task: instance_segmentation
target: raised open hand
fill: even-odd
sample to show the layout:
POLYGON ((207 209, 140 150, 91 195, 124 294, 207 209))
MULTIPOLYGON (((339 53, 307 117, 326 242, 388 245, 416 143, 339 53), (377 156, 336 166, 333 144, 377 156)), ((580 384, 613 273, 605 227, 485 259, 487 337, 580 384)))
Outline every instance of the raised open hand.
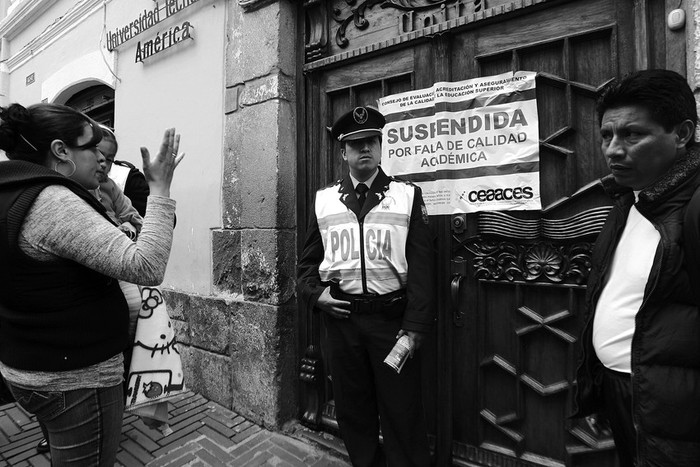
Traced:
POLYGON ((175 128, 170 128, 165 131, 159 151, 156 156, 152 158, 147 148, 141 146, 141 153, 143 161, 143 171, 149 186, 151 194, 156 195, 170 197, 170 187, 174 171, 186 154, 178 154, 180 139, 180 135, 175 133, 175 128))

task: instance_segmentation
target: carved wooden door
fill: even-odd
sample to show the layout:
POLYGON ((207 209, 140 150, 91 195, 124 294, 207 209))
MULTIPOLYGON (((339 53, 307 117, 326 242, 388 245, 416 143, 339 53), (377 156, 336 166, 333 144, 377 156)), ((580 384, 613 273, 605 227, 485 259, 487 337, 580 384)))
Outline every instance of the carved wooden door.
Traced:
POLYGON ((583 302, 590 248, 607 212, 606 202, 594 186, 585 186, 608 172, 599 151, 594 105, 598 89, 612 78, 634 69, 633 17, 629 13, 630 2, 593 1, 564 4, 453 36, 446 48, 452 80, 491 75, 510 70, 537 70, 537 94, 540 136, 540 180, 543 210, 539 212, 497 212, 453 217, 451 223, 452 304, 453 457, 490 465, 614 465, 613 445, 609 437, 589 429, 582 421, 568 421, 575 389, 574 381, 578 332, 582 324, 583 302))
MULTIPOLYGON (((537 71, 542 211, 486 213, 431 217, 438 240, 438 320, 435 334, 423 351, 425 402, 436 465, 520 465, 613 466, 616 462, 610 435, 594 430, 582 421, 569 421, 575 383, 575 363, 590 249, 609 208, 595 181, 608 172, 600 153, 594 105, 597 92, 608 80, 638 68, 663 67, 684 71, 685 55, 668 53, 670 43, 680 39, 665 29, 664 17, 675 4, 640 0, 513 1, 413 0, 305 0, 305 67, 299 119, 299 237, 302 242, 315 190, 341 176, 344 169, 337 146, 326 130, 339 115, 357 105, 375 104, 377 98, 411 89, 427 88, 437 81, 456 81, 515 70, 537 71)), ((334 429, 335 423, 330 385, 323 361, 323 335, 311 310, 300 310, 301 392, 300 418, 310 427, 334 429)))

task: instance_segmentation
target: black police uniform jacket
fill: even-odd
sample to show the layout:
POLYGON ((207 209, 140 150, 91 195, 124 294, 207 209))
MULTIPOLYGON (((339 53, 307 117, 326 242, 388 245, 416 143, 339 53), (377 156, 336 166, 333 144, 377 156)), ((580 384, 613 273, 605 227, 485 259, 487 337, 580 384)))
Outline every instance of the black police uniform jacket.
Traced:
MULTIPOLYGON (((632 414, 637 433, 637 449, 638 465, 700 466, 700 192, 693 196, 700 184, 700 150, 693 149, 676 163, 658 182, 640 192, 636 208, 661 234, 641 307, 636 316, 631 352, 632 414)), ((601 394, 602 364, 598 359, 592 345, 592 325, 593 317, 615 249, 624 228, 634 197, 632 192, 615 184, 610 175, 603 180, 603 185, 614 198, 615 203, 595 244, 587 292, 587 315, 582 337, 582 356, 577 374, 576 417, 604 411, 601 394)))
MULTIPOLYGON (((407 267, 407 275, 397 289, 405 288, 407 293, 407 304, 402 321, 402 329, 421 332, 429 331, 434 321, 434 294, 433 238, 428 225, 428 217, 423 202, 420 187, 388 176, 379 168, 379 172, 368 192, 364 205, 361 210, 350 176, 318 191, 314 205, 323 202, 337 203, 337 214, 354 223, 353 231, 358 232, 362 239, 353 239, 362 248, 344 249, 347 265, 360 265, 355 279, 362 281, 362 288, 365 292, 372 289, 372 274, 368 274, 368 266, 381 266, 380 261, 386 261, 386 269, 401 269, 390 256, 383 258, 380 250, 386 239, 379 241, 378 234, 374 234, 365 231, 365 223, 387 211, 399 218, 406 218, 407 232, 406 236, 396 235, 391 239, 391 250, 405 256, 407 267), (408 193, 411 203, 405 207, 405 212, 396 212, 396 206, 402 204, 399 198, 408 193)), ((342 284, 343 279, 337 276, 320 278, 319 268, 327 254, 315 208, 311 214, 305 245, 298 266, 298 290, 304 306, 308 309, 313 308, 323 290, 333 282, 342 284)), ((339 269, 344 258, 337 255, 334 268, 339 269)), ((334 240, 327 239, 329 249, 334 240)), ((393 271, 398 275, 402 271, 393 271)), ((383 293, 392 292, 384 289, 383 293)))

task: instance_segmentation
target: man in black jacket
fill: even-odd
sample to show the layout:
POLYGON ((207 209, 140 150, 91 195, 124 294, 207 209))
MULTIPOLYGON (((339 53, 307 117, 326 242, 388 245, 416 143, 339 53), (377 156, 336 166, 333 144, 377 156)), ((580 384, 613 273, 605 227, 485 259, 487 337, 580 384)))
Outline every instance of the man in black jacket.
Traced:
POLYGON ((700 194, 695 194, 700 184, 700 151, 696 148, 694 137, 698 117, 693 93, 684 78, 673 71, 645 69, 608 84, 598 102, 597 109, 601 129, 602 151, 612 173, 602 181, 616 201, 594 247, 587 295, 588 315, 581 339, 583 354, 577 377, 577 417, 597 413, 608 416, 621 466, 700 466, 700 295, 697 291, 700 281, 700 194))
POLYGON ((128 197, 139 214, 144 218, 145 215, 147 200, 149 193, 149 188, 144 175, 132 164, 126 161, 122 161, 114 160, 110 176, 115 175, 118 170, 122 170, 126 171, 125 181, 123 189, 124 195, 128 197))
POLYGON ((341 433, 353 465, 357 467, 428 467, 429 451, 421 397, 420 363, 418 358, 409 359, 399 373, 383 362, 398 339, 407 340, 416 350, 432 326, 434 297, 433 244, 420 188, 386 175, 380 168, 381 132, 385 120, 382 114, 370 107, 358 107, 338 118, 330 133, 341 142, 341 155, 348 165, 350 173, 341 180, 318 191, 298 271, 298 286, 303 303, 310 309, 320 310, 326 333, 337 418, 341 433), (379 419, 385 448, 379 446, 379 419))

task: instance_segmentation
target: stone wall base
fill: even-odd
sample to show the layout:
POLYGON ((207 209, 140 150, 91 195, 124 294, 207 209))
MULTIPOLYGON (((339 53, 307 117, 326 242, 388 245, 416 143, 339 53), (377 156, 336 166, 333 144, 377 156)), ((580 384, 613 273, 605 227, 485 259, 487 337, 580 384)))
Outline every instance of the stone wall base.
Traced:
POLYGON ((294 318, 294 304, 277 306, 215 297, 205 297, 163 290, 172 323, 175 328, 185 376, 186 387, 258 423, 270 427, 278 427, 296 416, 297 398, 297 388, 282 382, 295 381, 296 353, 294 318))

